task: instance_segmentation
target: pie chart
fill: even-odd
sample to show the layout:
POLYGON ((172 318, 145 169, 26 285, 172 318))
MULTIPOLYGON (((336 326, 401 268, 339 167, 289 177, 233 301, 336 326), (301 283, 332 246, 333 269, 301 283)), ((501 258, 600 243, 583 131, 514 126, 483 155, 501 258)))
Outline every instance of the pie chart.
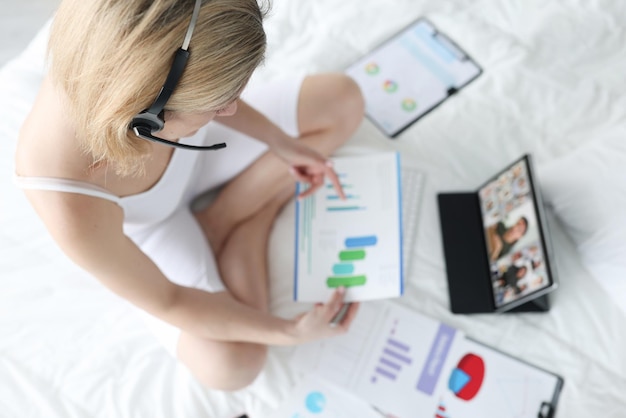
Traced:
POLYGON ((474 354, 469 353, 463 356, 452 372, 449 379, 448 384, 449 389, 459 398, 468 401, 476 396, 483 382, 485 373, 485 366, 482 358, 474 354))
POLYGON ((320 413, 323 411, 326 404, 326 399, 324 395, 319 392, 315 391, 309 393, 306 398, 305 401, 306 406, 309 412, 316 414, 320 413))

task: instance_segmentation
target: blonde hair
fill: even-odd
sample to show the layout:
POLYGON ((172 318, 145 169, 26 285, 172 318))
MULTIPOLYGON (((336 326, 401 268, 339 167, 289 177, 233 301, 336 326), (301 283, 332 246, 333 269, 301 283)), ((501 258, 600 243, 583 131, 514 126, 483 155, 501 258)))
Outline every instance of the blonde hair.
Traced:
MULTIPOLYGON (((144 158, 150 148, 145 140, 139 138, 128 128, 133 116, 150 106, 155 99, 170 69, 176 50, 181 47, 194 7, 194 0, 63 0, 54 18, 48 50, 51 63, 51 76, 54 83, 62 88, 69 101, 70 115, 74 122, 78 139, 85 152, 92 156, 94 164, 105 163, 112 164, 119 175, 135 175, 143 172, 144 158)), ((245 86, 255 68, 263 61, 266 43, 262 22, 265 13, 255 0, 203 0, 189 48, 190 56, 182 76, 166 106, 167 110, 178 112, 194 112, 220 109, 232 101, 245 86)))

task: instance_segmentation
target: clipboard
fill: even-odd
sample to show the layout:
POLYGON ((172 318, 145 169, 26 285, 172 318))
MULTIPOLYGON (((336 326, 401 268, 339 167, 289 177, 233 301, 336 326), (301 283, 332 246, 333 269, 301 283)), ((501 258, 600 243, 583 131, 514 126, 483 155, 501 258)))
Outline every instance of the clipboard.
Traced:
POLYGON ((525 361, 466 336, 463 351, 481 358, 484 366, 484 380, 476 398, 480 395, 480 390, 484 391, 483 396, 490 401, 486 403, 495 408, 494 402, 500 397, 507 405, 509 415, 500 411, 496 416, 482 410, 471 410, 471 400, 467 405, 468 410, 464 412, 463 416, 472 417, 477 416, 490 418, 494 416, 502 417, 511 416, 533 418, 554 418, 560 395, 564 385, 564 380, 561 376, 536 366, 525 361))
POLYGON ((554 415, 563 385, 563 379, 555 374, 467 337, 465 333, 435 319, 388 301, 378 301, 363 304, 348 333, 340 338, 300 346, 295 350, 291 360, 295 368, 305 375, 314 375, 333 383, 371 405, 382 414, 402 418, 421 416, 444 418, 550 418, 554 415))
POLYGON ((366 107, 365 114, 388 137, 395 138, 406 129, 478 77, 482 72, 481 67, 451 39, 440 31, 426 18, 419 18, 349 66, 344 72, 355 80, 363 92, 366 107))

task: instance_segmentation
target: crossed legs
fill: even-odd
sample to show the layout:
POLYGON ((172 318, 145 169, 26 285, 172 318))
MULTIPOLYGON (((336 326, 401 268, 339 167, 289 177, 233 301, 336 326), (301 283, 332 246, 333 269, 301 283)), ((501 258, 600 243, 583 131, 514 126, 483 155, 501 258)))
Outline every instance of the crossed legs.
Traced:
MULTIPOLYGON (((263 311, 268 310, 267 244, 272 225, 278 213, 294 192, 294 181, 288 173, 288 165, 268 151, 226 186, 211 206, 195 215, 214 252, 222 279, 229 292, 240 302, 263 311)), ((298 125, 301 133, 300 140, 325 156, 329 156, 349 139, 362 120, 364 104, 359 88, 352 80, 341 74, 326 74, 307 77, 302 84, 298 101, 298 125)), ((222 390, 235 390, 246 386, 254 380, 262 368, 267 354, 267 346, 257 344, 213 341, 182 333, 178 343, 178 357, 206 387, 222 390)))

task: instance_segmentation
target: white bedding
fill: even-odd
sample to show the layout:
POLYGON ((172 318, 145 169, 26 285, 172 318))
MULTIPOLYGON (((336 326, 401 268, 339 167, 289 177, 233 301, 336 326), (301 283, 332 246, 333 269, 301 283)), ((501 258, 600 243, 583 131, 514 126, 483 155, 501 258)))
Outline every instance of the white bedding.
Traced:
MULTIPOLYGON (((427 174, 406 294, 396 302, 463 329, 468 335, 561 375, 566 380, 556 417, 625 417, 626 411, 626 313, 621 309, 626 303, 612 297, 585 268, 566 230, 553 215, 550 220, 560 287, 552 297, 552 310, 546 314, 454 316, 449 312, 446 281, 435 193, 446 190, 472 190, 523 152, 532 152, 539 167, 591 141, 622 132, 626 119, 626 28, 626 3, 620 1, 464 0, 319 0, 299 1, 275 0, 267 25, 269 48, 267 61, 256 80, 276 78, 290 73, 340 70, 418 16, 425 16, 457 42, 485 69, 482 77, 392 141, 366 121, 340 154, 368 153, 378 150, 399 150, 405 163, 427 174)), ((71 263, 59 252, 19 190, 11 184, 13 150, 17 132, 37 89, 43 69, 42 59, 45 37, 38 38, 24 54, 0 71, 0 284, 0 417, 233 417, 245 411, 253 418, 267 417, 299 378, 287 363, 291 348, 272 348, 266 370, 250 388, 233 394, 205 390, 159 346, 132 309, 71 263)), ((289 204, 278 218, 270 240, 272 308, 277 315, 292 316, 306 307, 292 302, 292 246, 294 206, 289 204)))

